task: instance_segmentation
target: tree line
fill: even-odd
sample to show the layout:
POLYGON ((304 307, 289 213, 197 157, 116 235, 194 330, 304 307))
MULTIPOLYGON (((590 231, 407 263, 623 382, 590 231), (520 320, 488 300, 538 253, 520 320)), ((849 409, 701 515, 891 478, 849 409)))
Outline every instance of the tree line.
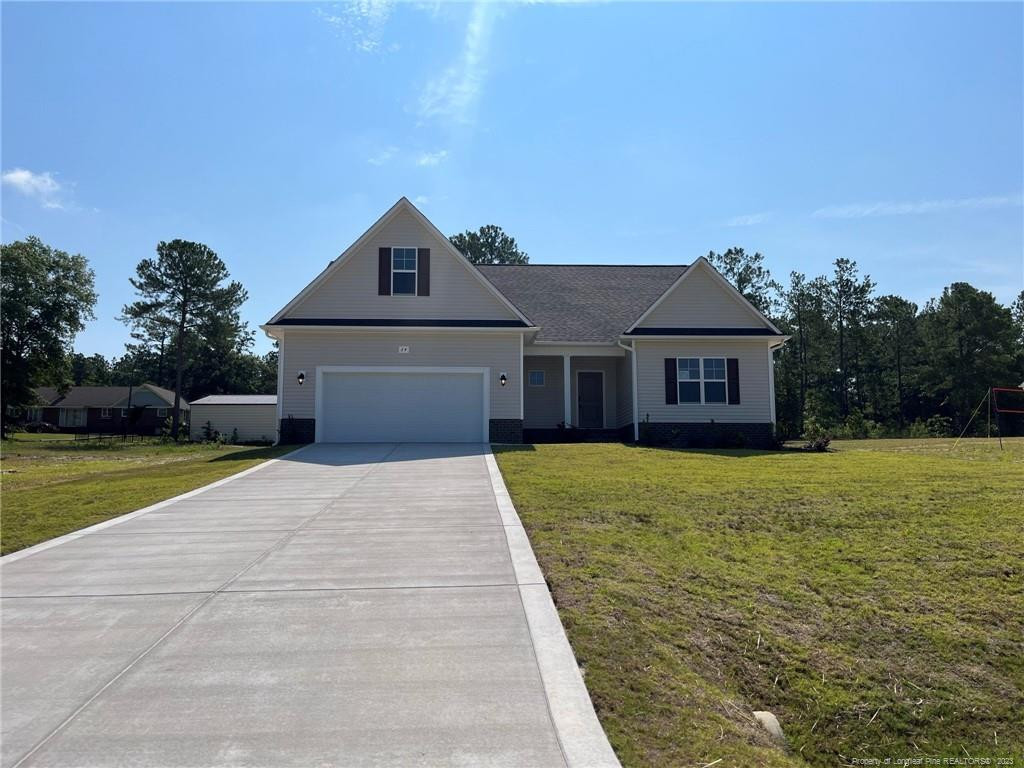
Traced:
POLYGON ((0 284, 2 288, 2 385, 4 434, 11 418, 36 403, 34 388, 49 385, 62 392, 73 386, 136 385, 149 382, 176 392, 170 433, 180 435, 179 402, 213 394, 231 393, 240 394, 276 392, 277 351, 259 355, 252 353, 255 335, 239 314, 247 295, 216 253, 203 244, 180 240, 158 243, 155 257, 141 260, 130 282, 138 299, 124 306, 119 319, 131 328, 131 338, 122 355, 108 359, 99 354, 87 355, 71 351, 75 336, 94 315, 97 298, 94 275, 85 258, 50 247, 35 237, 0 246, 0 284))
MULTIPOLYGON (((1016 386, 1024 380, 1024 290, 1009 307, 966 282, 954 282, 922 307, 896 294, 880 294, 874 281, 850 259, 836 259, 827 274, 810 277, 794 271, 784 286, 773 277, 762 255, 736 247, 706 258, 790 338, 776 357, 776 417, 781 438, 823 435, 852 437, 948 435, 962 431, 990 386, 1016 386)), ((138 298, 123 307, 120 318, 132 331, 122 355, 111 358, 72 352, 73 339, 93 315, 96 298, 93 273, 84 257, 51 248, 35 237, 0 246, 2 293, 2 387, 4 427, 12 413, 34 404, 33 387, 48 385, 64 390, 73 385, 124 385, 152 382, 190 401, 209 394, 276 392, 277 352, 253 354, 254 333, 239 315, 247 294, 216 253, 203 244, 180 240, 158 243, 155 257, 141 260, 130 282, 138 298)), ((529 263, 528 255, 499 227, 491 225, 451 236, 452 242, 474 263, 529 263)), ((1024 419, 1003 420, 1003 430, 1024 431, 1024 419)))
MULTIPOLYGON (((839 437, 938 436, 961 433, 991 386, 1017 387, 1024 379, 1024 289, 1009 307, 1000 304, 992 294, 964 282, 954 282, 922 306, 898 295, 880 293, 870 276, 862 275, 855 260, 836 258, 827 274, 812 277, 792 271, 785 286, 773 278, 760 253, 747 254, 742 248, 732 248, 722 253, 709 252, 707 259, 790 338, 776 357, 776 409, 778 433, 784 438, 826 434, 839 437)), ((1005 432, 1021 433, 1021 419, 1010 416, 999 420, 1005 432)), ((976 435, 988 428, 984 415, 971 430, 976 435)), ((1016 407, 1024 407, 1024 399, 1017 399, 1016 407)))

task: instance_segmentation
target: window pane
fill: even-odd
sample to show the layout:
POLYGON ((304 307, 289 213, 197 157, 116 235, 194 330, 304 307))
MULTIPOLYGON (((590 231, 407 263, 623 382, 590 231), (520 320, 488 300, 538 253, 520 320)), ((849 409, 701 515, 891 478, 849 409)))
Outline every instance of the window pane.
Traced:
POLYGON ((693 382, 683 381, 678 383, 679 391, 679 395, 678 399, 680 403, 700 403, 700 386, 699 382, 693 382))
POLYGON ((416 277, 415 273, 409 272, 395 272, 393 275, 393 285, 392 292, 396 295, 415 295, 416 291, 416 277))
POLYGON ((677 360, 678 368, 678 378, 683 381, 688 380, 696 381, 700 379, 700 358, 681 358, 677 360))
POLYGON ((726 368, 724 358, 704 358, 704 379, 725 380, 726 376, 725 372, 726 368))
POLYGON ((529 371, 529 385, 534 386, 544 386, 545 382, 544 371, 529 371))
POLYGON ((394 270, 416 270, 416 250, 409 248, 392 248, 392 261, 394 270))
POLYGON ((705 382, 705 403, 726 403, 726 386, 724 382, 705 382))

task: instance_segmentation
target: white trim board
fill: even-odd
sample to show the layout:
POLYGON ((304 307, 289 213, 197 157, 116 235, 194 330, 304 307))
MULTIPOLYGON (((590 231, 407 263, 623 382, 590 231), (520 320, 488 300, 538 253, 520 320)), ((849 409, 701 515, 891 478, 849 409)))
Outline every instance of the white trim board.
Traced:
MULTIPOLYGON (((561 357, 567 354, 573 357, 623 357, 625 353, 617 344, 602 344, 593 346, 562 343, 550 343, 546 346, 542 346, 545 342, 535 342, 524 347, 524 355, 540 357, 546 356, 555 357, 561 357)), ((626 338, 635 338, 631 336, 626 338)))
POLYGON ((323 402, 322 395, 324 374, 337 373, 371 373, 440 374, 444 373, 465 374, 479 374, 482 378, 482 433, 481 442, 488 442, 489 436, 490 392, 490 367, 447 367, 425 366, 317 366, 315 372, 314 410, 315 428, 314 443, 320 443, 323 420, 323 402))

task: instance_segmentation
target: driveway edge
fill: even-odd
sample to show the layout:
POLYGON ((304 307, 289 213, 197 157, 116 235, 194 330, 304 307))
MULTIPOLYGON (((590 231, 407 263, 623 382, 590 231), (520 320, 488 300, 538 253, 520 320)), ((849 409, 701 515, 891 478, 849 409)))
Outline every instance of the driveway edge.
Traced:
POLYGON ((166 506, 192 497, 240 478, 246 476, 306 449, 310 445, 304 445, 294 450, 213 482, 138 510, 124 514, 9 554, 0 558, 0 564, 5 564, 25 558, 83 536, 133 519, 166 506))
POLYGON ((597 717, 576 660, 524 528, 513 504, 489 444, 485 456, 492 486, 503 525, 517 583, 555 730, 569 768, 622 768, 597 717))

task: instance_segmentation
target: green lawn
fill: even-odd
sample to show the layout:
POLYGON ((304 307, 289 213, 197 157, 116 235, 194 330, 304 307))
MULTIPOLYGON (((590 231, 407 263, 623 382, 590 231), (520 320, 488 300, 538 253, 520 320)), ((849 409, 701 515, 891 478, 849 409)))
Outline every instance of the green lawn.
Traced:
POLYGON ((542 445, 498 449, 498 462, 552 590, 602 723, 625 766, 837 766, 859 758, 996 757, 1024 758, 1024 439, 1015 439, 1001 452, 996 441, 968 440, 952 452, 952 440, 841 441, 832 453, 661 450, 610 444, 542 445), (787 736, 788 750, 774 746, 750 715, 761 708, 775 712, 787 736))
POLYGON ((54 435, 19 435, 0 444, 0 471, 2 487, 0 502, 0 550, 5 554, 149 505, 235 473, 287 452, 290 448, 261 448, 152 442, 140 445, 102 444, 49 439, 54 435))

